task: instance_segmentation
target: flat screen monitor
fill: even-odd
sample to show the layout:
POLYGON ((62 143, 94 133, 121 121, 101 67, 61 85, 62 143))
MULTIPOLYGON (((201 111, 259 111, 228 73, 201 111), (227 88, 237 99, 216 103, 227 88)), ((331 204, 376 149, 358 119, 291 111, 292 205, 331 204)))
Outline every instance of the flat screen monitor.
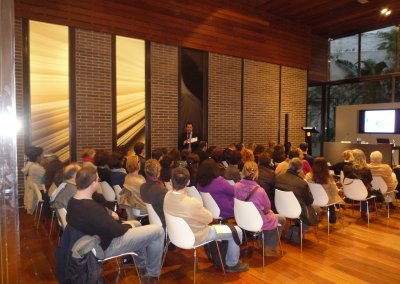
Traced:
POLYGON ((359 117, 359 132, 362 133, 398 133, 398 129, 400 124, 396 125, 396 117, 399 116, 399 110, 395 109, 386 109, 384 110, 361 110, 359 117))

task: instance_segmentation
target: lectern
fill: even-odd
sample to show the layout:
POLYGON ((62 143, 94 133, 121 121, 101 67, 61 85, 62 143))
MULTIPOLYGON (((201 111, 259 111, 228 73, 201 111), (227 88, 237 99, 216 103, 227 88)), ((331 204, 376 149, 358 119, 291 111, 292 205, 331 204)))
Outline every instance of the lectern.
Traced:
POLYGON ((301 127, 304 132, 305 130, 305 141, 308 145, 308 154, 311 155, 312 155, 312 134, 319 133, 319 131, 315 128, 317 127, 305 126, 303 127, 301 127))

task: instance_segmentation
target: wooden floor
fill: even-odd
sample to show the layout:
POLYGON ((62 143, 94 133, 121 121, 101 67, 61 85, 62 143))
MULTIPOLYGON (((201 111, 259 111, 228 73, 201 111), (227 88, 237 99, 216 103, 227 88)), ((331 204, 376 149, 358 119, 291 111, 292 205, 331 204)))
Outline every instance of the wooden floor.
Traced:
MULTIPOLYGON (((242 259, 250 264, 249 272, 238 274, 224 274, 213 267, 208 261, 203 250, 199 249, 199 263, 196 279, 196 283, 350 283, 400 283, 400 209, 393 210, 390 219, 386 219, 386 211, 382 207, 379 211, 379 218, 373 212, 370 228, 360 217, 359 212, 355 211, 354 216, 351 209, 345 210, 343 215, 343 228, 340 221, 331 227, 331 235, 327 236, 326 217, 324 217, 318 231, 318 241, 313 229, 307 233, 304 243, 303 253, 300 253, 300 247, 283 241, 284 256, 278 258, 270 257, 266 258, 266 266, 262 272, 262 260, 260 250, 256 247, 251 256, 247 253, 251 250, 243 250, 242 259)), ((56 233, 50 238, 48 234, 50 225, 48 220, 42 220, 40 227, 37 231, 32 225, 33 217, 20 210, 20 224, 22 279, 24 283, 57 283, 55 276, 55 262, 54 251, 58 241, 56 233)), ((168 251, 160 279, 160 283, 193 283, 193 251, 185 251, 178 249, 168 251)), ((133 267, 124 267, 119 274, 116 263, 112 261, 104 265, 104 275, 106 283, 139 283, 133 267)))

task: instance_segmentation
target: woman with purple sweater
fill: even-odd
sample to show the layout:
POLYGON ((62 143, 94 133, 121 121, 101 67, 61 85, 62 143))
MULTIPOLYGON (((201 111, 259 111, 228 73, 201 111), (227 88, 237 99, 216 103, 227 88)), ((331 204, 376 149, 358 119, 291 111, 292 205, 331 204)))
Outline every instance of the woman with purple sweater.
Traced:
POLYGON ((243 179, 234 185, 235 197, 240 200, 252 202, 260 213, 263 220, 263 224, 262 228, 264 236, 264 242, 266 246, 265 252, 265 256, 277 256, 276 248, 279 242, 280 237, 286 221, 285 217, 279 214, 275 214, 271 209, 271 204, 267 194, 263 188, 257 184, 258 172, 258 167, 256 163, 252 161, 247 161, 244 165, 242 172, 243 179), (281 225, 278 227, 279 237, 276 230, 279 223, 281 225))
POLYGON ((218 165, 213 159, 209 159, 202 162, 199 168, 197 176, 198 185, 197 188, 200 192, 208 192, 213 198, 219 207, 220 209, 220 217, 225 219, 234 217, 234 212, 233 208, 234 204, 234 190, 233 186, 229 183, 221 176, 219 176, 220 170, 218 165))

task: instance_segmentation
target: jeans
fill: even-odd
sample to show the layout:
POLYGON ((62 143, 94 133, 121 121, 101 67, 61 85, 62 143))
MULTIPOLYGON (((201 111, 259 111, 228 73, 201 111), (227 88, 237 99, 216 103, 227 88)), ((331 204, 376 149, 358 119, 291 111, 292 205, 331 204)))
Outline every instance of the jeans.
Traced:
MULTIPOLYGON (((279 243, 279 239, 280 237, 286 222, 286 218, 282 215, 278 214, 274 214, 278 217, 278 227, 278 233, 276 228, 271 230, 265 230, 263 231, 264 237, 264 244, 268 247, 273 250, 276 250, 277 246, 279 243)), ((261 236, 260 234, 260 239, 262 242, 261 236)))
POLYGON ((147 273, 149 276, 158 277, 161 269, 161 260, 163 252, 163 248, 165 235, 162 227, 158 225, 149 225, 141 226, 139 222, 135 221, 127 221, 128 224, 132 225, 132 228, 127 231, 124 235, 113 239, 109 246, 105 251, 105 258, 129 252, 134 252, 139 255, 135 258, 138 267, 142 268, 146 267, 147 273))
MULTIPOLYGON (((209 229, 208 234, 205 240, 203 241, 218 240, 227 240, 228 242, 228 246, 227 253, 225 259, 225 261, 226 265, 231 267, 236 265, 239 261, 240 255, 240 247, 236 244, 234 240, 231 232, 229 233, 217 233, 214 227, 209 225, 209 229)), ((242 231, 238 226, 234 226, 237 231, 239 238, 240 242, 242 242, 242 231)))

